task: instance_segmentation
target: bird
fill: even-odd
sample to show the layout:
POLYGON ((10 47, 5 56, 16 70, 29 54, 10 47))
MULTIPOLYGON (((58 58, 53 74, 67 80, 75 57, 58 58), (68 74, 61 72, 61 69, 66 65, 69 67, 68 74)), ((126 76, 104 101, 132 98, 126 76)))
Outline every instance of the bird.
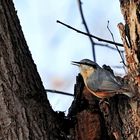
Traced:
POLYGON ((128 86, 125 86, 125 85, 122 81, 118 80, 118 79, 112 72, 101 67, 95 62, 88 59, 82 59, 82 60, 78 62, 76 61, 72 61, 72 64, 78 66, 80 69, 80 74, 82 75, 84 82, 85 85, 90 92, 97 97, 103 99, 107 98, 112 97, 117 94, 123 94, 128 96, 129 97, 133 97, 133 95, 128 88, 128 86))

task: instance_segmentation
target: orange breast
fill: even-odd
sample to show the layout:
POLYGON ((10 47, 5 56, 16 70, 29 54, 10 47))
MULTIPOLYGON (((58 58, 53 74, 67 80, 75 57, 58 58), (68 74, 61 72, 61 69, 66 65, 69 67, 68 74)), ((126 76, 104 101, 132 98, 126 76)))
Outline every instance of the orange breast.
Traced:
POLYGON ((107 98, 111 97, 115 95, 115 93, 111 92, 99 91, 95 92, 91 90, 87 87, 88 90, 94 95, 99 98, 107 98))
POLYGON ((115 95, 115 92, 111 92, 101 91, 96 91, 98 92, 93 91, 89 88, 88 87, 86 82, 86 78, 85 77, 84 82, 85 83, 87 90, 88 88, 88 91, 92 93, 94 95, 99 98, 103 98, 101 99, 106 98, 107 98, 111 97, 115 95))
POLYGON ((92 94, 93 94, 99 98, 108 98, 114 96, 114 93, 106 92, 92 92, 92 94))

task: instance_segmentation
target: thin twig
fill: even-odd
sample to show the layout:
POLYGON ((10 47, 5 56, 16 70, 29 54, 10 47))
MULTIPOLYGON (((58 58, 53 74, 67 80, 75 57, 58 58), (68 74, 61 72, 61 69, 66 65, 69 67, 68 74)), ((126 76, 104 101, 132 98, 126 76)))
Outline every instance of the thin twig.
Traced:
MULTIPOLYGON (((78 4, 80 13, 82 20, 83 23, 85 27, 87 33, 90 34, 90 32, 87 25, 86 20, 85 20, 82 8, 82 4, 81 0, 78 0, 78 4)), ((92 47, 93 59, 96 63, 96 57, 95 48, 95 44, 91 36, 88 36, 90 40, 92 47)))
MULTIPOLYGON (((117 49, 113 47, 108 45, 109 44, 96 43, 95 41, 95 45, 102 46, 112 50, 117 51, 117 49)), ((124 50, 120 50, 121 53, 124 53, 124 50)))
POLYGON ((70 93, 68 93, 61 91, 53 90, 49 89, 45 89, 46 92, 48 92, 60 94, 64 95, 71 96, 73 97, 74 95, 70 93))
POLYGON ((114 68, 121 69, 124 67, 122 66, 114 66, 116 65, 110 67, 114 68))
MULTIPOLYGON (((117 45, 115 44, 114 44, 121 58, 122 62, 124 65, 125 67, 126 65, 124 61, 123 57, 117 45)), ((109 27, 109 22, 108 20, 107 28, 111 35, 114 42, 115 42, 114 36, 109 27)))
POLYGON ((62 22, 58 20, 56 22, 67 27, 68 28, 73 30, 77 32, 78 33, 88 36, 89 36, 98 40, 99 41, 105 42, 108 43, 122 47, 123 47, 123 44, 115 42, 109 40, 103 39, 99 37, 95 36, 91 34, 86 33, 77 29, 72 27, 69 25, 62 22))

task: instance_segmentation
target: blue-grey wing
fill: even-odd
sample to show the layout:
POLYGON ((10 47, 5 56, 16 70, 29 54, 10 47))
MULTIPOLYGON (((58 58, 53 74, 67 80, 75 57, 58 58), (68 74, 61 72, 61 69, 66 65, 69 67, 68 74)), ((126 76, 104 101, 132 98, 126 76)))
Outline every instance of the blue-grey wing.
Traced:
POLYGON ((121 83, 118 81, 117 80, 113 74, 108 71, 104 70, 103 69, 99 75, 99 79, 102 79, 100 80, 101 82, 99 88, 99 89, 104 90, 115 91, 120 89, 121 87, 121 83))
POLYGON ((108 71, 101 69, 99 70, 92 75, 88 80, 88 86, 91 90, 92 89, 96 91, 96 90, 103 91, 108 91, 112 92, 110 91, 115 91, 120 89, 121 85, 116 79, 114 75, 108 71))
POLYGON ((110 81, 106 80, 108 81, 103 81, 99 87, 98 89, 102 91, 116 91, 120 89, 120 85, 117 84, 112 81, 110 81))

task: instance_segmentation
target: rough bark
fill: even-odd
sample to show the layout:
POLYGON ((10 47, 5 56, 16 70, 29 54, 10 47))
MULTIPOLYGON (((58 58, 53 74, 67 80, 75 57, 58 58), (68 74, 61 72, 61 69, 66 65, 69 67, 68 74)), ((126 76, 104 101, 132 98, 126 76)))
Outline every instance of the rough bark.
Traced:
POLYGON ((60 122, 56 121, 57 115, 51 108, 47 99, 46 94, 36 67, 32 59, 32 57, 27 45, 17 16, 14 7, 12 0, 0 0, 0 139, 5 140, 38 140, 60 140, 65 139, 64 133, 61 129, 60 122))
POLYGON ((121 8, 125 21, 125 26, 121 23, 118 24, 123 43, 124 49, 125 47, 127 66, 126 68, 128 71, 127 75, 121 80, 125 80, 134 96, 133 98, 129 98, 124 95, 116 95, 108 100, 109 105, 105 103, 99 104, 97 100, 89 93, 83 85, 81 87, 82 80, 78 80, 75 93, 82 95, 75 99, 71 108, 76 108, 75 113, 70 110, 69 115, 76 117, 77 122, 72 130, 73 130, 73 134, 76 140, 96 140, 98 139, 103 140, 107 139, 124 140, 140 140, 140 62, 140 6, 140 0, 120 0, 120 4, 121 8), (84 104, 82 103, 84 98, 84 104))
POLYGON ((125 132, 126 139, 139 139, 140 137, 140 130, 139 132, 140 126, 140 82, 140 1, 138 0, 120 0, 120 4, 122 13, 124 17, 125 23, 125 25, 121 24, 123 23, 118 24, 118 25, 122 39, 126 54, 127 68, 128 72, 129 84, 131 88, 133 93, 135 93, 135 97, 129 101, 129 105, 131 109, 130 108, 129 116, 125 115, 123 115, 123 113, 121 118, 126 130, 127 134, 125 132))

